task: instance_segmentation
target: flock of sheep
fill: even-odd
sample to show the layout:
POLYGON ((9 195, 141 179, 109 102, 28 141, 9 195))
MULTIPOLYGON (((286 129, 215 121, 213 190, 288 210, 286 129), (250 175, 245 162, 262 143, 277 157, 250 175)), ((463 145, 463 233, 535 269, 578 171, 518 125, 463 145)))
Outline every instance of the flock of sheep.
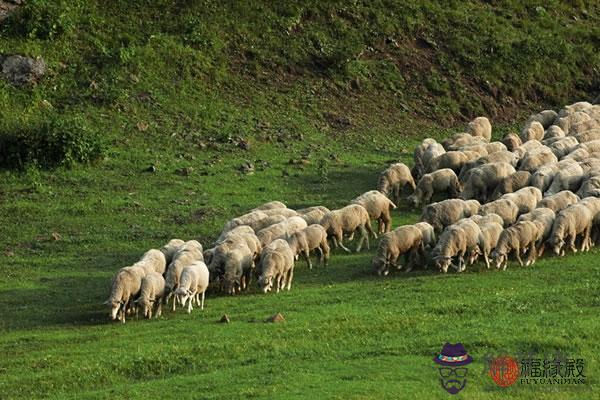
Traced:
POLYGON ((378 190, 368 191, 340 209, 332 211, 321 205, 293 211, 278 201, 269 202, 227 222, 213 246, 205 251, 198 241, 173 239, 161 248, 147 251, 137 263, 119 270, 114 279, 108 303, 111 319, 125 322, 126 314, 137 313, 139 307, 145 317, 160 316, 162 304, 171 301, 173 311, 178 303, 191 313, 194 303, 203 309, 205 292, 210 285, 232 295, 248 288, 254 275, 262 292, 291 290, 295 262, 301 254, 311 269, 310 252, 318 252, 320 264, 326 265, 330 255, 329 242, 349 253, 343 239, 353 240, 355 234, 360 236, 356 251, 369 246, 369 238, 382 234, 372 265, 376 274, 387 275, 391 266, 401 270, 400 256, 405 255, 407 272, 417 265, 433 265, 445 273, 452 265, 459 273, 482 256, 489 269, 491 259, 498 268, 506 268, 509 254, 513 254, 521 265, 533 264, 547 246, 558 255, 564 255, 566 245, 576 253, 576 239, 582 251, 589 249, 598 239, 597 228, 600 224, 600 106, 581 101, 558 111, 547 110, 531 116, 520 134, 507 134, 498 142, 491 142, 491 124, 487 118, 479 117, 469 123, 467 131, 440 142, 427 138, 414 150, 414 165, 412 169, 401 163, 393 164, 379 175, 378 190), (422 209, 421 222, 391 230, 391 212, 407 190, 411 192, 407 202, 422 209), (377 234, 371 227, 371 220, 378 220, 377 234), (431 203, 434 196, 450 199, 431 203))

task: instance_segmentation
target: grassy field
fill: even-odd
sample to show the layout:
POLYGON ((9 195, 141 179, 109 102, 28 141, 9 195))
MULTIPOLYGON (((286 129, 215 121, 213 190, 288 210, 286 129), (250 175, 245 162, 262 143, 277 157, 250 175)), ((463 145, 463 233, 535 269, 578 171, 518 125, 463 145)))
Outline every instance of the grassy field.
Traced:
MULTIPOLYGON (((158 320, 110 324, 104 306, 114 271, 137 260, 146 249, 160 246, 172 237, 195 238, 210 245, 225 221, 265 201, 278 199, 293 208, 320 204, 334 209, 375 186, 378 173, 393 161, 410 162, 413 146, 423 137, 441 138, 462 130, 469 119, 480 114, 491 116, 496 137, 518 127, 528 113, 592 97, 600 81, 599 11, 596 2, 550 2, 545 8, 531 2, 454 2, 448 9, 431 0, 412 5, 384 1, 283 3, 190 1, 97 2, 32 0, 0 28, 0 53, 43 55, 51 71, 37 87, 14 88, 0 80, 0 143, 17 131, 35 138, 46 120, 56 121, 57 133, 75 119, 84 134, 65 146, 86 147, 88 136, 102 142, 103 156, 83 165, 64 159, 51 166, 31 158, 0 169, 0 399, 162 398, 219 399, 244 398, 449 398, 440 386, 432 358, 445 342, 462 342, 473 357, 466 389, 455 398, 581 399, 597 397, 600 288, 599 250, 560 258, 546 256, 532 267, 521 268, 511 263, 507 271, 487 270, 480 263, 461 274, 421 270, 376 278, 369 269, 374 247, 357 255, 334 251, 329 267, 310 270, 299 260, 291 293, 261 295, 255 290, 234 298, 210 293, 204 311, 166 313, 158 320), (557 351, 586 361, 587 384, 582 386, 518 385, 499 389, 484 372, 486 354, 549 353, 557 351), (279 311, 287 320, 276 325, 263 321, 279 311), (255 166, 252 175, 240 171, 246 162, 255 166), (217 323, 223 314, 230 315, 231 324, 217 323)), ((395 226, 415 221, 419 213, 403 204, 393 214, 395 226)))

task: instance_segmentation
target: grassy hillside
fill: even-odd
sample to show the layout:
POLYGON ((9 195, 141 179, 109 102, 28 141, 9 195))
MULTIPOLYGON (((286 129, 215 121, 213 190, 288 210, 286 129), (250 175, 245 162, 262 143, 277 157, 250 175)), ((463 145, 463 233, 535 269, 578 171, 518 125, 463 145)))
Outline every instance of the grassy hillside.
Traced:
MULTIPOLYGON (((490 116, 497 136, 520 125, 528 113, 596 96, 600 87, 600 8, 596 2, 420 2, 416 5, 387 1, 359 2, 277 2, 151 1, 29 1, 0 28, 0 54, 42 55, 51 71, 36 87, 15 88, 0 80, 0 142, 25 137, 26 154, 49 137, 56 149, 80 150, 99 143, 104 155, 90 163, 44 162, 44 151, 0 169, 0 367, 0 398, 310 398, 446 398, 431 359, 445 341, 462 341, 475 359, 464 398, 588 398, 596 386, 600 268, 593 262, 599 251, 563 258, 547 257, 531 268, 510 267, 506 272, 488 271, 479 265, 460 275, 421 270, 379 278, 369 273, 372 251, 348 255, 334 251, 330 268, 308 270, 300 260, 292 292, 275 295, 209 296, 206 311, 166 313, 158 320, 109 325, 103 305, 113 272, 172 237, 195 238, 210 244, 226 220, 263 202, 278 199, 293 207, 322 204, 335 209, 375 185, 377 174, 392 160, 410 161, 413 146, 424 137, 441 137, 462 130, 467 120, 480 114, 490 116), (547 388, 516 386, 500 391, 482 371, 484 354, 523 351, 546 353, 558 350, 585 359, 589 384, 584 387, 547 388), (283 324, 264 324, 264 319, 278 311, 287 318, 283 324), (226 312, 233 320, 228 326, 215 323, 226 312), (247 161, 255 166, 252 175, 241 171, 247 161)), ((393 214, 395 226, 416 220, 418 212, 403 205, 393 214)))

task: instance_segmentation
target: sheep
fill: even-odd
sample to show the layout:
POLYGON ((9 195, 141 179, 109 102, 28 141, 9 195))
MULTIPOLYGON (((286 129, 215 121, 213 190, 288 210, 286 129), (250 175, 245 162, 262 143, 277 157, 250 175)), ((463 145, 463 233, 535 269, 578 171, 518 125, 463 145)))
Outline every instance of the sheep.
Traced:
POLYGON ((112 321, 119 320, 125 324, 125 317, 126 311, 132 304, 139 294, 141 287, 141 282, 146 273, 142 268, 130 266, 122 268, 118 271, 112 282, 111 292, 109 298, 104 304, 110 306, 110 311, 109 315, 112 321))
POLYGON ((423 239, 422 241, 424 249, 430 249, 434 247, 436 243, 436 235, 433 226, 426 222, 419 222, 413 225, 420 230, 422 234, 423 239))
POLYGON ((537 251, 534 246, 541 236, 541 231, 537 225, 530 221, 522 221, 503 230, 500 235, 495 248, 492 252, 491 255, 498 269, 503 268, 504 271, 508 264, 508 257, 513 251, 520 266, 529 265, 535 262, 537 255, 537 251), (530 252, 524 265, 521 254, 525 254, 528 250, 530 252))
POLYGON ((205 263, 201 261, 197 261, 187 266, 183 270, 181 276, 180 284, 175 293, 180 304, 185 308, 187 303, 187 313, 189 314, 193 309, 192 304, 195 300, 197 305, 202 311, 204 308, 205 293, 209 283, 209 272, 205 263))
POLYGON ((417 158, 417 154, 415 153, 415 164, 412 171, 411 171, 413 176, 416 180, 420 179, 425 172, 425 167, 435 158, 445 153, 446 151, 442 144, 436 143, 435 141, 429 144, 428 146, 419 158, 417 158))
POLYGON ((570 153, 563 157, 562 161, 568 160, 572 160, 576 162, 580 162, 590 157, 590 155, 588 151, 583 147, 578 147, 578 148, 570 152, 570 153))
POLYGON ((470 145, 483 144, 487 143, 486 139, 482 137, 477 137, 465 132, 466 133, 459 133, 454 135, 450 138, 448 138, 442 141, 442 145, 446 151, 453 151, 457 150, 462 147, 470 145))
POLYGON ((526 221, 530 221, 536 224, 541 232, 541 235, 536 244, 538 252, 537 257, 541 257, 543 254, 545 241, 549 238, 553 225, 556 216, 553 210, 542 206, 541 208, 537 208, 528 213, 521 215, 517 222, 526 221))
POLYGON ((139 261, 132 265, 134 266, 142 268, 146 273, 155 272, 162 274, 166 271, 166 259, 164 254, 161 250, 151 249, 146 252, 139 261))
POLYGON ((600 238, 600 198, 596 197, 586 197, 581 200, 578 204, 585 205, 591 211, 592 215, 592 225, 591 236, 590 241, 588 246, 590 246, 597 243, 600 238))
MULTIPOLYGON (((179 284, 179 280, 182 272, 185 267, 197 261, 203 261, 203 250, 201 244, 195 240, 190 240, 183 245, 175 254, 172 261, 168 266, 165 277, 165 292, 167 297, 167 301, 172 297, 179 284)), ((173 310, 175 310, 176 304, 173 300, 173 310)))
POLYGON ((580 112, 592 107, 591 103, 584 101, 580 101, 582 102, 577 102, 570 105, 568 105, 564 107, 558 112, 557 116, 558 118, 565 117, 569 115, 571 115, 577 112, 580 112))
POLYGON ((476 223, 482 225, 482 224, 486 224, 491 222, 495 222, 501 225, 505 224, 504 223, 503 219, 498 215, 494 213, 490 213, 485 215, 473 215, 469 218, 475 222, 476 223))
POLYGON ((518 216, 519 208, 513 201, 506 199, 499 199, 482 205, 479 211, 479 214, 484 216, 491 213, 496 214, 502 218, 504 227, 509 226, 515 222, 518 216))
POLYGON ((439 192, 447 192, 448 196, 454 198, 458 197, 461 190, 461 185, 455 173, 452 169, 443 169, 424 175, 419 181, 414 193, 407 199, 409 203, 416 207, 422 204, 426 204, 430 202, 433 195, 439 192))
POLYGON ((538 208, 548 208, 557 213, 571 205, 577 203, 581 198, 569 190, 565 190, 550 196, 544 197, 537 205, 538 208))
POLYGON ((548 146, 558 159, 561 159, 572 151, 577 147, 579 143, 575 137, 569 136, 563 138, 559 138, 548 146))
POLYGON ((470 199, 474 198, 485 203, 502 179, 515 173, 516 172, 513 166, 507 163, 499 162, 497 163, 485 164, 470 171, 468 178, 464 186, 463 192, 461 194, 461 198, 466 199, 470 199))
POLYGON ((253 228, 254 231, 261 230, 256 228, 261 228, 260 221, 268 218, 268 215, 262 211, 253 211, 233 219, 227 222, 224 226, 222 233, 229 231, 240 225, 247 225, 253 228))
POLYGON ((472 152, 477 153, 478 157, 487 156, 488 152, 486 146, 490 144, 483 145, 485 144, 470 144, 456 149, 456 151, 466 152, 470 152, 467 154, 471 154, 472 152))
POLYGON ((299 216, 305 220, 308 226, 319 223, 323 216, 330 211, 328 208, 321 206, 311 207, 306 209, 298 210, 299 216))
POLYGON ((517 205, 520 214, 529 212, 534 209, 542 198, 542 194, 539 189, 531 186, 529 186, 518 190, 513 193, 508 193, 503 195, 500 199, 505 199, 510 200, 517 205))
POLYGON ((418 251, 423 247, 423 238, 421 230, 413 225, 406 225, 395 229, 394 231, 386 233, 382 236, 378 246, 377 252, 373 259, 372 264, 373 270, 379 275, 387 275, 389 271, 390 264, 400 270, 403 266, 398 263, 398 259, 402 254, 406 254, 408 262, 406 272, 411 270, 418 251))
POLYGON ((506 134, 505 134, 501 141, 506 147, 507 149, 508 150, 512 152, 523 144, 521 138, 516 134, 512 133, 508 133, 506 134))
POLYGON ((473 159, 479 156, 475 152, 453 151, 449 151, 432 160, 426 167, 426 172, 429 173, 442 169, 449 168, 453 170, 455 173, 459 173, 464 164, 473 159))
POLYGON ((485 144, 485 148, 489 156, 496 153, 499 152, 504 152, 508 151, 507 146, 503 143, 500 141, 496 141, 485 144))
POLYGON ((502 223, 491 221, 487 221, 484 223, 479 222, 480 232, 478 239, 478 245, 471 254, 470 264, 474 263, 480 255, 482 255, 487 268, 490 269, 490 263, 489 258, 490 254, 495 248, 503 228, 502 223))
MULTIPOLYGON (((273 216, 283 216, 287 218, 292 218, 290 217, 298 216, 298 212, 294 210, 287 208, 276 208, 272 209, 262 210, 261 212, 265 214, 270 217, 273 216)), ((260 230, 260 227, 255 230, 260 230)))
MULTIPOLYGON (((217 245, 221 243, 233 235, 251 235, 255 234, 255 232, 253 228, 247 225, 241 225, 229 231, 225 232, 222 233, 217 239, 215 243, 217 245)), ((276 217, 279 219, 280 218, 284 218, 285 221, 285 217, 276 217)))
POLYGON ((600 128, 595 128, 597 129, 592 129, 573 135, 573 137, 577 139, 579 143, 584 143, 600 139, 600 128))
POLYGON ((275 209, 281 208, 284 209, 288 207, 283 203, 279 201, 271 201, 263 204, 251 210, 252 211, 259 211, 275 209))
POLYGON ((566 136, 566 134, 563 130, 563 129, 556 125, 553 125, 546 129, 544 136, 544 139, 558 138, 562 138, 566 136))
POLYGON ((525 126, 521 132, 520 139, 521 137, 522 142, 526 142, 530 140, 536 140, 541 141, 544 137, 544 127, 540 122, 536 121, 532 121, 525 126))
POLYGON ((485 117, 477 117, 468 124, 467 128, 467 132, 474 136, 482 137, 488 142, 491 140, 492 128, 490 121, 485 117))
POLYGON ((320 223, 326 230, 329 238, 331 238, 335 247, 340 247, 347 252, 351 251, 343 245, 343 234, 352 234, 356 231, 360 229, 361 237, 355 251, 360 252, 364 240, 366 243, 367 249, 369 249, 369 243, 368 234, 370 234, 375 238, 377 238, 371 227, 369 214, 363 206, 356 204, 351 204, 341 209, 331 211, 324 216, 320 223))
POLYGON ((499 198, 503 195, 507 193, 512 193, 520 189, 528 186, 531 178, 531 173, 527 171, 515 171, 517 172, 502 179, 498 184, 489 199, 495 200, 499 198))
POLYGON ((483 157, 470 161, 463 165, 458 176, 459 179, 462 183, 468 179, 468 171, 481 166, 485 164, 489 164, 493 163, 504 162, 509 164, 514 167, 516 166, 519 160, 518 156, 514 153, 506 151, 499 151, 483 157))
POLYGON ((600 169, 588 171, 585 175, 583 179, 580 187, 576 194, 581 198, 583 198, 591 196, 600 197, 600 169))
POLYGON ((590 157, 579 162, 580 165, 583 169, 586 174, 587 174, 592 170, 600 170, 600 159, 596 158, 592 158, 590 157))
POLYGON ((184 241, 180 239, 171 239, 168 243, 163 246, 160 250, 164 254, 165 258, 165 262, 167 266, 170 264, 174 255, 180 247, 184 245, 184 241))
POLYGON ((144 317, 151 319, 154 314, 156 318, 161 317, 162 307, 162 302, 165 290, 165 281, 162 275, 156 272, 148 272, 142 279, 141 284, 140 295, 135 301, 136 304, 141 307, 142 313, 144 317))
POLYGON ((396 203, 400 201, 400 194, 405 187, 409 187, 413 192, 416 186, 416 185, 409 168, 404 163, 396 163, 391 165, 384 171, 380 175, 378 181, 378 190, 396 203))
POLYGON ((206 257, 205 260, 211 273, 212 280, 220 278, 224 275, 225 269, 229 258, 229 253, 233 250, 240 247, 248 248, 252 260, 257 261, 260 255, 262 248, 260 240, 251 228, 247 226, 240 226, 229 232, 222 240, 217 242, 215 247, 212 250, 210 258, 206 257))
POLYGON ((271 290, 274 286, 277 293, 287 285, 287 290, 290 291, 293 277, 294 261, 294 254, 287 241, 282 239, 278 239, 269 244, 261 256, 260 265, 260 275, 258 281, 261 290, 265 293, 271 290))
POLYGON ((306 261, 309 268, 312 269, 312 264, 310 258, 310 252, 315 249, 319 250, 319 260, 321 265, 327 266, 330 250, 327 240, 327 232, 320 224, 313 224, 297 232, 286 238, 295 256, 302 254, 306 261))
POLYGON ((307 223, 303 218, 295 216, 287 219, 284 221, 274 225, 268 227, 258 231, 256 235, 258 238, 262 247, 266 246, 274 240, 283 237, 283 236, 290 235, 307 227, 307 223))
POLYGON ((520 170, 525 170, 534 173, 537 169, 543 165, 554 162, 559 161, 550 148, 543 145, 539 147, 527 152, 523 158, 519 161, 518 168, 520 170))
POLYGON ((564 247, 567 243, 573 252, 577 252, 575 245, 575 240, 578 235, 582 235, 582 244, 580 250, 584 251, 589 249, 590 235, 594 216, 589 208, 584 204, 572 204, 559 212, 556 216, 550 237, 547 242, 556 255, 565 255, 564 247))
POLYGON ((439 233, 447 226, 454 224, 461 219, 475 214, 479 211, 480 205, 477 200, 448 199, 443 201, 426 205, 423 209, 420 220, 429 223, 433 227, 435 232, 439 233))
POLYGON ((378 234, 390 231, 392 222, 391 215, 391 210, 396 209, 396 205, 382 193, 376 190, 372 190, 364 193, 351 201, 350 204, 358 204, 364 207, 367 211, 371 220, 378 220, 378 234))
POLYGON ((581 144, 580 147, 586 149, 590 154, 595 152, 599 152, 600 150, 600 140, 593 140, 581 144))
POLYGON ((251 282, 252 274, 255 267, 255 257, 251 250, 244 241, 238 241, 235 245, 228 249, 223 258, 223 262, 222 287, 227 294, 234 295, 240 291, 248 289, 251 282))
POLYGON ((564 116, 557 119, 554 124, 561 128, 567 135, 570 133, 571 126, 581 122, 587 121, 591 119, 590 115, 582 112, 576 112, 569 115, 564 116))
POLYGON ((464 263, 464 256, 467 250, 467 240, 465 231, 460 227, 455 225, 451 225, 443 231, 436 245, 433 249, 431 254, 436 267, 446 274, 450 265, 458 271, 462 271, 464 263), (453 256, 458 258, 458 265, 454 265, 452 261, 453 256))
POLYGON ((579 122, 571 125, 569 131, 569 135, 575 135, 583 133, 593 129, 597 129, 600 128, 600 121, 599 121, 595 119, 589 119, 591 120, 583 121, 579 122))
MULTIPOLYGON (((414 165, 412 173, 413 176, 417 176, 414 174, 419 171, 423 172, 422 168, 423 166, 423 157, 425 153, 431 145, 437 144, 436 140, 432 138, 425 138, 419 145, 415 146, 413 153, 413 161, 414 165)), ((444 146, 439 145, 442 153, 446 151, 442 147, 444 146)), ((440 155, 436 154, 435 156, 440 155)))
MULTIPOLYGON (((481 232, 479 225, 471 218, 463 218, 453 225, 451 226, 453 227, 462 229, 465 234, 465 241, 466 249, 465 254, 470 265, 474 262, 473 253, 475 253, 478 248, 479 244, 479 239, 481 232)), ((466 263, 463 263, 462 269, 459 269, 458 272, 464 272, 466 263)))
POLYGON ((536 171, 531 175, 530 181, 530 185, 538 188, 544 193, 550 185, 556 173, 559 169, 561 165, 557 162, 554 163, 549 163, 542 166, 536 171))
POLYGON ((546 196, 550 196, 564 190, 569 190, 573 192, 577 191, 581 185, 584 175, 583 168, 577 163, 572 163, 562 168, 555 174, 550 186, 543 195, 546 196))
POLYGON ((553 110, 544 110, 539 113, 531 115, 528 119, 525 125, 528 126, 532 122, 537 121, 542 125, 545 130, 552 125, 556 118, 558 114, 553 110))

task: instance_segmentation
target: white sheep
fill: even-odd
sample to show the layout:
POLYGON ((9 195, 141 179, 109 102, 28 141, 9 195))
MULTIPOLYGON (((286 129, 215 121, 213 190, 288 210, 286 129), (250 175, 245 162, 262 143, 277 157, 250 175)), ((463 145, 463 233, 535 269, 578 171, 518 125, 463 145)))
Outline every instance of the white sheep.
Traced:
POLYGON ((271 201, 263 204, 251 210, 252 211, 259 211, 275 209, 279 208, 283 208, 284 209, 288 207, 283 203, 279 201, 271 201))
POLYGON ((347 252, 351 251, 343 245, 343 234, 351 235, 359 229, 361 237, 355 251, 360 252, 363 242, 366 241, 367 250, 369 247, 369 243, 368 234, 371 234, 374 238, 378 238, 371 226, 368 212, 363 206, 356 204, 351 204, 341 209, 332 211, 326 214, 320 222, 327 232, 329 238, 331 238, 335 247, 340 247, 347 252))
POLYGON ((508 193, 503 195, 500 199, 506 199, 511 201, 516 204, 519 210, 519 213, 527 213, 534 209, 542 198, 542 193, 537 187, 527 186, 512 193, 508 193))
POLYGON ((161 317, 162 307, 162 303, 165 292, 165 281, 162 275, 156 272, 148 272, 142 279, 139 297, 135 301, 136 304, 141 307, 143 316, 150 320, 154 314, 156 318, 161 317))
POLYGON ((257 236, 263 248, 274 240, 288 236, 307 227, 307 223, 302 217, 294 216, 283 221, 277 224, 272 225, 257 232, 256 236, 257 236))
POLYGON ((184 268, 181 274, 180 284, 176 290, 175 293, 178 302, 185 308, 187 302, 187 309, 188 315, 193 309, 192 304, 195 299, 196 305, 200 307, 202 311, 204 307, 205 293, 209 283, 209 272, 205 263, 201 261, 197 261, 184 268))
POLYGON ((165 255, 162 251, 155 249, 151 249, 146 252, 139 261, 132 265, 134 266, 142 268, 146 273, 155 272, 162 274, 166 271, 166 259, 165 255))
POLYGON ((382 235, 377 252, 373 259, 372 264, 374 271, 379 275, 388 275, 390 264, 400 270, 402 267, 398 262, 400 256, 405 254, 407 259, 407 273, 411 270, 414 263, 418 258, 419 250, 423 250, 423 238, 421 230, 413 225, 406 225, 395 229, 395 230, 382 235))
POLYGON ((318 224, 326 213, 330 212, 330 210, 323 206, 315 206, 300 210, 297 210, 300 217, 304 219, 308 226, 315 224, 318 224))
POLYGON ((260 273, 258 282, 261 289, 265 294, 274 287, 277 293, 287 285, 287 290, 290 291, 293 277, 294 261, 294 254, 287 241, 281 239, 277 239, 268 245, 264 250, 260 260, 260 273))
POLYGON ((130 266, 122 268, 118 271, 112 282, 111 292, 109 298, 104 304, 110 306, 110 318, 114 321, 118 319, 125 324, 125 317, 127 309, 132 306, 140 291, 142 278, 147 274, 142 268, 130 266))
POLYGON ((413 192, 416 186, 409 167, 402 163, 395 163, 390 166, 380 174, 378 181, 378 190, 395 202, 399 202, 401 193, 404 188, 409 187, 413 192))
POLYGON ((313 224, 300 231, 298 231, 286 238, 295 256, 302 254, 306 261, 309 269, 312 269, 312 264, 310 258, 310 252, 314 250, 319 250, 319 260, 322 265, 326 267, 329 257, 330 249, 327 240, 327 232, 320 224, 313 224))
POLYGON ((467 132, 474 136, 482 137, 488 142, 491 140, 492 128, 491 124, 488 118, 484 117, 477 117, 468 124, 467 128, 467 132))
POLYGON ((544 197, 540 202, 539 200, 537 207, 540 208, 548 208, 557 213, 562 210, 573 204, 577 203, 581 198, 569 190, 565 190, 550 196, 544 197))
POLYGON ((163 253, 165 257, 165 261, 167 266, 170 264, 175 253, 179 250, 181 246, 183 246, 185 242, 183 240, 179 239, 172 239, 167 243, 160 249, 163 253))
MULTIPOLYGON (((190 240, 183 245, 175 254, 172 261, 168 266, 165 277, 165 289, 167 297, 167 301, 173 296, 173 292, 177 289, 182 271, 187 266, 198 261, 203 261, 203 251, 202 246, 197 240, 190 240)), ((173 300, 173 309, 174 311, 177 303, 173 300)))
POLYGON ((565 255, 564 247, 567 243, 573 252, 577 252, 575 245, 575 240, 578 235, 582 236, 582 240, 581 251, 589 250, 590 236, 594 216, 589 208, 584 204, 573 204, 560 211, 556 216, 548 243, 556 255, 565 255))
POLYGON ((419 181, 413 195, 409 196, 407 200, 412 205, 416 207, 430 202, 434 194, 442 192, 446 192, 449 197, 454 198, 458 197, 462 188, 457 176, 452 169, 442 169, 431 173, 423 175, 419 181))
POLYGON ((364 207, 372 220, 377 220, 379 225, 378 234, 385 232, 390 232, 392 223, 391 214, 391 210, 396 209, 396 205, 382 193, 376 190, 372 190, 364 193, 351 201, 351 204, 358 204, 364 207))

